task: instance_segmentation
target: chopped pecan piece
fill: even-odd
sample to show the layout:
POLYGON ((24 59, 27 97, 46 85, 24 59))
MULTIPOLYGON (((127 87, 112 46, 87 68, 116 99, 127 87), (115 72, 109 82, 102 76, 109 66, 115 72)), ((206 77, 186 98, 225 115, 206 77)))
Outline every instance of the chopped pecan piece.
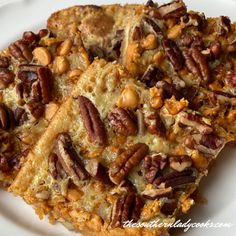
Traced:
POLYGON ((78 99, 80 107, 80 110, 84 125, 92 142, 97 143, 100 145, 105 145, 107 140, 105 128, 103 123, 100 117, 100 115, 97 109, 91 101, 87 98, 83 96, 79 96, 78 99))
POLYGON ((0 68, 8 68, 10 64, 9 59, 9 58, 4 56, 0 56, 0 68))
MULTIPOLYGON (((85 169, 80 159, 73 146, 72 141, 68 133, 60 133, 57 138, 56 140, 55 147, 55 154, 57 155, 58 159, 58 160, 66 174, 71 178, 75 185, 80 186, 81 184, 81 180, 85 180, 89 177, 88 173, 85 169)), ((52 157, 52 159, 55 160, 55 156, 52 157)))
POLYGON ((231 30, 231 22, 229 18, 225 16, 221 16, 218 21, 217 24, 218 22, 218 32, 217 32, 219 36, 224 36, 230 32, 231 30))
POLYGON ((147 27, 147 28, 150 33, 154 33, 156 35, 162 34, 161 28, 158 25, 155 21, 154 19, 149 18, 145 16, 146 17, 143 17, 141 21, 143 25, 147 27))
POLYGON ((166 215, 171 215, 173 214, 177 207, 177 202, 174 200, 170 200, 169 202, 165 202, 162 206, 161 208, 161 212, 166 215))
POLYGON ((129 220, 133 220, 133 222, 137 222, 139 218, 143 204, 144 204, 142 199, 136 194, 133 192, 131 192, 124 196, 118 198, 115 203, 112 210, 111 221, 110 226, 111 228, 122 227, 122 224, 127 221, 129 220))
POLYGON ((145 72, 141 78, 140 81, 141 81, 146 84, 148 88, 155 86, 155 84, 159 81, 164 77, 164 73, 157 67, 154 65, 149 65, 145 72))
POLYGON ((174 85, 162 80, 162 81, 157 82, 156 87, 164 89, 163 90, 163 96, 166 100, 166 98, 172 98, 170 97, 175 96, 176 99, 179 100, 182 98, 183 98, 183 96, 180 91, 176 89, 174 85))
POLYGON ((209 133, 207 134, 203 134, 199 142, 202 145, 210 149, 216 150, 217 149, 222 145, 222 142, 218 136, 214 133, 209 133))
POLYGON ((204 122, 203 117, 197 114, 187 113, 183 112, 179 115, 181 116, 179 120, 181 124, 192 127, 192 128, 196 130, 200 133, 205 133, 203 134, 210 133, 214 130, 209 126, 209 125, 204 122))
POLYGON ((222 48, 221 46, 221 42, 219 41, 214 41, 216 42, 212 42, 210 45, 210 51, 213 57, 217 59, 218 58, 220 57, 222 48))
POLYGON ((40 86, 40 88, 42 99, 42 103, 45 104, 49 103, 51 99, 51 90, 50 92, 51 87, 52 75, 51 70, 46 67, 39 67, 37 71, 38 75, 39 82, 40 86))
POLYGON ((182 54, 180 50, 175 42, 169 39, 163 39, 162 41, 163 47, 167 56, 171 63, 174 67, 177 71, 178 70, 182 69, 184 61, 182 54))
POLYGON ((138 26, 136 26, 133 31, 132 39, 135 41, 140 41, 144 36, 144 34, 142 28, 138 26))
POLYGON ((86 167, 87 170, 90 175, 94 178, 106 184, 112 184, 109 178, 107 171, 103 165, 97 160, 94 159, 94 160, 89 161, 88 165, 86 167))
POLYGON ((121 108, 117 108, 107 116, 110 123, 117 134, 118 133, 127 136, 131 135, 135 135, 137 133, 137 129, 136 118, 133 112, 129 110, 121 108))
POLYGON ((26 110, 20 107, 17 107, 15 110, 14 114, 15 120, 15 122, 16 126, 20 126, 21 125, 26 121, 28 120, 28 116, 26 111, 24 111, 26 110))
POLYGON ((172 196, 172 188, 170 187, 166 188, 160 188, 146 189, 142 192, 142 196, 148 199, 152 199, 153 200, 159 198, 165 197, 169 197, 172 196))
POLYGON ((128 179, 123 179, 125 180, 122 180, 120 184, 115 186, 111 191, 110 193, 113 195, 117 194, 121 195, 119 194, 126 194, 131 192, 135 192, 135 189, 133 185, 128 179))
POLYGON ((9 50, 12 56, 16 59, 21 60, 25 60, 29 62, 32 60, 33 56, 32 51, 29 47, 26 42, 22 40, 19 40, 14 43, 13 43, 9 46, 9 50))
POLYGON ((235 88, 233 87, 236 87, 236 72, 230 71, 230 73, 229 71, 224 79, 224 82, 227 86, 235 88))
POLYGON ((197 27, 199 31, 203 30, 205 25, 206 25, 206 21, 205 16, 204 14, 201 14, 193 12, 189 12, 189 13, 185 15, 182 19, 185 25, 185 27, 188 26, 193 26, 197 27))
POLYGON ((8 108, 5 104, 1 103, 0 104, 0 128, 4 130, 8 130, 14 127, 14 117, 13 113, 10 108, 8 108))
POLYGON ((167 162, 168 160, 166 155, 161 153, 155 154, 157 153, 153 154, 152 154, 145 157, 143 166, 144 170, 144 174, 145 178, 149 183, 153 183, 153 182, 159 175, 161 170, 163 170, 167 164, 167 162))
POLYGON ((147 129, 149 133, 154 134, 156 134, 161 137, 165 137, 166 135, 166 128, 159 114, 157 113, 152 116, 154 116, 152 120, 150 116, 149 119, 149 121, 153 120, 154 121, 153 125, 152 122, 149 124, 147 129))
POLYGON ((6 68, 0 68, 0 89, 4 89, 8 87, 14 80, 15 75, 14 74, 12 71, 6 68))
POLYGON ((230 44, 227 48, 227 51, 230 53, 235 54, 236 52, 236 40, 230 44))
POLYGON ((180 172, 186 169, 187 168, 192 166, 192 161, 190 157, 185 155, 183 156, 171 156, 169 159, 170 163, 170 167, 175 170, 180 172))
POLYGON ((138 134, 140 135, 144 135, 146 128, 144 120, 144 116, 143 112, 139 109, 136 111, 137 115, 138 130, 138 134))
POLYGON ((10 167, 6 158, 7 157, 5 157, 1 155, 0 156, 0 171, 4 172, 8 172, 10 169, 10 167))
POLYGON ((40 66, 36 65, 28 64, 23 64, 19 66, 19 70, 17 76, 22 82, 27 83, 31 83, 37 80, 38 79, 37 70, 40 66))
POLYGON ((28 147, 27 149, 26 149, 22 152, 19 154, 18 154, 15 156, 10 160, 9 165, 11 169, 14 169, 19 171, 21 169, 22 165, 24 162, 30 150, 28 147))
POLYGON ((160 15, 163 19, 174 18, 179 18, 185 15, 187 11, 187 9, 184 3, 180 0, 177 0, 170 3, 166 4, 165 4, 161 6, 157 9, 160 15))
POLYGON ((29 44, 32 44, 38 41, 39 39, 38 35, 37 35, 31 31, 27 31, 23 33, 22 40, 29 44))
POLYGON ((28 108, 30 112, 33 116, 35 119, 39 119, 44 113, 45 109, 44 103, 43 105, 40 101, 34 100, 32 100, 28 102, 27 105, 28 108))
POLYGON ((119 184, 128 174, 130 170, 134 167, 139 164, 139 163, 147 154, 149 149, 147 145, 143 143, 138 143, 136 144, 131 146, 125 151, 118 156, 111 164, 109 170, 109 176, 112 182, 116 184, 119 184))

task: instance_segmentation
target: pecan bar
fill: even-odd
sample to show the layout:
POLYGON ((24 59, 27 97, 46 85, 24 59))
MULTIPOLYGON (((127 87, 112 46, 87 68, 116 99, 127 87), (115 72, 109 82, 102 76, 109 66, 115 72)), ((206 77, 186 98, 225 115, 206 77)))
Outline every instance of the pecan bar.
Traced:
POLYGON ((48 215, 52 222, 59 221, 69 227, 88 235, 168 235, 168 228, 129 228, 123 227, 125 222, 147 223, 156 220, 167 223, 174 222, 179 215, 187 212, 194 203, 191 194, 196 190, 202 177, 207 174, 209 165, 227 143, 231 140, 231 136, 212 119, 205 117, 200 113, 189 108, 187 99, 183 98, 178 100, 173 96, 169 98, 159 96, 161 89, 157 86, 149 88, 143 83, 131 76, 123 67, 116 63, 108 63, 103 60, 95 60, 81 76, 71 95, 61 106, 45 132, 28 155, 27 160, 11 187, 10 191, 21 197, 35 208, 37 214, 41 217, 48 215), (156 104, 163 104, 157 108, 156 104))
POLYGON ((74 83, 89 64, 89 59, 87 54, 81 43, 69 38, 62 40, 53 35, 48 29, 42 29, 36 34, 30 31, 24 32, 22 38, 10 44, 8 48, 0 52, 0 146, 0 185, 5 187, 11 183, 19 170, 29 150, 35 142, 44 131, 53 116, 62 102, 70 92, 74 83))
POLYGON ((228 17, 224 16, 209 18, 202 13, 189 11, 183 1, 175 0, 168 4, 160 5, 150 1, 145 5, 126 5, 122 7, 118 5, 99 6, 77 6, 54 13, 48 20, 48 28, 64 39, 69 33, 73 37, 80 33, 81 39, 90 55, 94 57, 106 58, 108 60, 117 60, 125 66, 127 70, 139 80, 145 83, 147 87, 152 87, 165 78, 171 87, 167 83, 161 85, 166 97, 174 94, 177 100, 184 97, 190 101, 191 109, 200 111, 202 115, 214 119, 229 132, 236 134, 235 88, 236 68, 235 64, 236 46, 236 26, 228 17), (75 27, 79 31, 73 31, 75 27))

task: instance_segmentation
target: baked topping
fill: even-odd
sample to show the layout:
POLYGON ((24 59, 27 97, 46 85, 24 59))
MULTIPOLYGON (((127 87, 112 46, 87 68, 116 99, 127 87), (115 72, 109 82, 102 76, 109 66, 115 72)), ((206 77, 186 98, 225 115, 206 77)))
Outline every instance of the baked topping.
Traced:
POLYGON ((20 126, 21 125, 26 121, 28 120, 28 116, 26 111, 24 111, 26 110, 20 107, 17 107, 14 112, 15 122, 16 126, 20 126))
POLYGON ((116 133, 121 134, 127 136, 131 135, 135 135, 137 132, 137 127, 136 120, 137 120, 134 114, 131 110, 121 108, 117 108, 109 114, 108 119, 112 127, 116 133))
POLYGON ((80 107, 80 110, 84 125, 87 131, 89 137, 91 141, 100 145, 105 145, 106 143, 107 138, 106 135, 106 131, 103 123, 100 117, 100 115, 97 109, 91 101, 87 98, 83 96, 80 96, 76 99, 78 99, 80 107))
POLYGON ((171 197, 173 192, 172 188, 170 187, 166 188, 156 188, 146 189, 142 192, 142 196, 148 199, 151 199, 152 200, 164 197, 171 197))
POLYGON ((109 170, 109 176, 112 182, 116 184, 118 184, 128 175, 132 168, 139 164, 140 161, 145 157, 148 152, 148 148, 149 149, 147 145, 142 143, 138 143, 131 146, 126 150, 119 155, 111 164, 109 170))

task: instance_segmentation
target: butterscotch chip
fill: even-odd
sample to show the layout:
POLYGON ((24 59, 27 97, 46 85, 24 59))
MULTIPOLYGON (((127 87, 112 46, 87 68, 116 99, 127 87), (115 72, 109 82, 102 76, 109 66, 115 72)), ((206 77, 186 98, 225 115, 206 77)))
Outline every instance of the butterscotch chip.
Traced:
POLYGON ((51 54, 47 48, 43 47, 37 47, 39 48, 35 48, 33 52, 34 57, 38 62, 40 64, 44 66, 46 66, 50 64, 52 59, 52 58, 51 54))

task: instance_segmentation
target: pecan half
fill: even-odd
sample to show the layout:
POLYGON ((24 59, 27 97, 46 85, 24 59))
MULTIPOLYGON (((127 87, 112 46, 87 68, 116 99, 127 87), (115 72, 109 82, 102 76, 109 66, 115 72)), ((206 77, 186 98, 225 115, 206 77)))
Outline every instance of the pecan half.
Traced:
POLYGON ((190 169, 186 169, 181 172, 175 171, 165 175, 159 177, 155 179, 156 180, 152 183, 158 187, 161 183, 163 183, 165 184, 165 188, 171 187, 174 188, 179 187, 182 185, 184 185, 189 184, 194 182, 196 178, 193 174, 193 171, 190 169))
POLYGON ((127 136, 131 135, 135 135, 137 132, 137 127, 136 120, 137 120, 133 112, 132 111, 121 108, 116 108, 115 110, 111 112, 108 116, 108 119, 110 123, 117 134, 118 133, 127 136))
POLYGON ((128 174, 132 168, 139 164, 139 163, 147 154, 149 149, 147 145, 143 143, 138 143, 136 144, 131 146, 125 151, 118 156, 111 164, 109 170, 109 176, 112 182, 116 184, 119 184, 128 174))
POLYGON ((0 90, 3 89, 7 88, 14 80, 15 75, 14 74, 12 71, 6 68, 0 68, 0 90))
POLYGON ((4 56, 0 56, 0 68, 8 68, 10 64, 9 59, 9 58, 4 56))
POLYGON ((20 126, 21 125, 26 121, 28 120, 28 116, 26 111, 24 111, 26 110, 20 107, 17 107, 14 112, 15 122, 16 126, 20 126))
POLYGON ((14 126, 14 117, 13 113, 10 108, 8 108, 5 104, 1 103, 0 104, 0 128, 4 130, 8 130, 13 128, 14 126))
POLYGON ((217 24, 218 22, 218 27, 217 32, 219 36, 224 36, 230 32, 231 30, 231 22, 229 18, 225 16, 221 16, 218 21, 217 24))
POLYGON ((163 19, 174 18, 179 18, 185 15, 187 11, 187 9, 184 3, 180 0, 177 0, 170 3, 166 4, 165 4, 161 6, 157 9, 160 15, 163 19))
POLYGON ((111 221, 110 226, 111 228, 122 227, 122 225, 125 221, 132 220, 133 220, 133 222, 139 221, 138 220, 140 216, 141 210, 143 206, 143 201, 138 195, 133 192, 131 192, 124 196, 117 199, 114 205, 112 210, 111 221))
POLYGON ((185 155, 183 156, 171 156, 169 159, 170 163, 170 167, 175 170, 179 172, 180 172, 186 169, 187 168, 192 166, 192 161, 190 157, 185 155))
POLYGON ((100 117, 100 115, 97 109, 91 101, 87 98, 83 96, 80 96, 77 98, 79 102, 80 110, 84 125, 88 133, 89 137, 92 142, 97 143, 100 145, 105 145, 107 140, 107 138, 105 128, 103 123, 100 117))
POLYGON ((152 154, 145 157, 143 166, 144 170, 144 174, 145 178, 149 183, 153 183, 154 180, 158 177, 160 173, 159 172, 164 169, 167 164, 167 162, 168 160, 166 155, 161 153, 153 154, 152 154))
POLYGON ((184 62, 184 60, 182 54, 180 50, 175 42, 169 39, 164 39, 163 38, 162 43, 165 53, 173 66, 174 66, 175 69, 178 70, 182 69, 184 62))
POLYGON ((16 59, 25 61, 25 60, 29 62, 31 61, 33 57, 32 50, 31 50, 26 42, 22 40, 19 40, 14 43, 12 43, 9 47, 10 54, 16 59))
POLYGON ((80 159, 73 146, 72 141, 68 133, 60 133, 57 138, 56 140, 55 147, 55 152, 62 167, 65 172, 71 179, 75 185, 80 186, 81 184, 81 180, 85 180, 89 177, 88 173, 85 169, 80 159))
POLYGON ((51 98, 52 77, 52 74, 49 68, 41 66, 33 65, 21 65, 19 68, 18 75, 17 75, 20 80, 24 83, 25 83, 27 87, 31 88, 32 91, 33 89, 33 96, 32 98, 39 101, 40 99, 43 104, 46 104, 50 102, 51 98), (34 83, 34 87, 32 86, 34 83), (35 97, 35 93, 37 94, 35 97))
POLYGON ((68 176, 64 170, 59 160, 57 155, 55 153, 51 153, 48 160, 48 166, 49 172, 52 176, 53 178, 58 180, 67 178, 68 176))
POLYGON ((157 67, 154 65, 149 65, 142 77, 141 76, 140 81, 146 84, 148 88, 155 86, 155 84, 159 81, 164 77, 164 73, 157 67))
POLYGON ((193 46, 189 51, 185 49, 184 51, 183 49, 183 55, 185 59, 185 63, 187 68, 192 74, 196 74, 199 77, 205 82, 206 82, 209 80, 210 74, 209 67, 207 63, 206 58, 201 52, 197 46, 193 46))

